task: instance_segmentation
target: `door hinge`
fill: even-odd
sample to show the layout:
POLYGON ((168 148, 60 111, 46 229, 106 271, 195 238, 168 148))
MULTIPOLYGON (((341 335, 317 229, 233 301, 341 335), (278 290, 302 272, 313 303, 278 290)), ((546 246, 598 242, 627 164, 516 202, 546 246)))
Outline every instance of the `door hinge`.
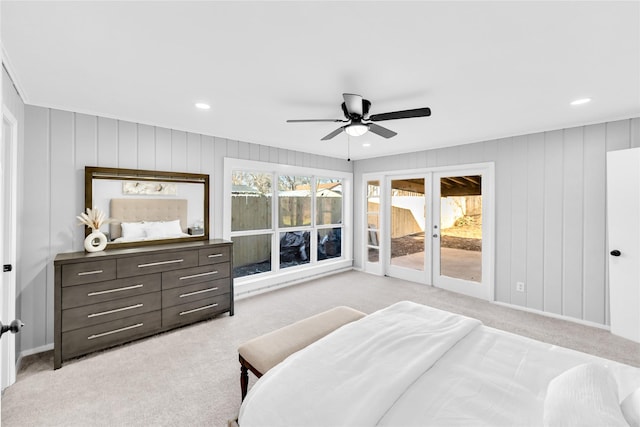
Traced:
POLYGON ((11 272, 12 270, 12 265, 10 264, 6 264, 4 265, 3 266, 3 272, 11 272))

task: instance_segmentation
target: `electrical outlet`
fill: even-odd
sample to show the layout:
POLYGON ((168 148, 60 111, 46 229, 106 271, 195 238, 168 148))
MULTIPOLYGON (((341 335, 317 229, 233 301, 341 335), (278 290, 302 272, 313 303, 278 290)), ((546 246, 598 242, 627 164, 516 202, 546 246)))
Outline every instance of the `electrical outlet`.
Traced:
POLYGON ((516 291, 521 292, 525 292, 525 283, 523 282, 516 282, 516 291))

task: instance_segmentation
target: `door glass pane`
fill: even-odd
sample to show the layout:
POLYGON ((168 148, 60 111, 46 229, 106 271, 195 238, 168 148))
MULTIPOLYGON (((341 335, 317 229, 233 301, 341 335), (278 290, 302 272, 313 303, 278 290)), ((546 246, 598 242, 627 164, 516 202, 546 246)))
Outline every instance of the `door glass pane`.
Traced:
POLYGON ((440 206, 440 225, 441 231, 440 248, 440 274, 446 276, 470 281, 481 282, 482 276, 482 209, 481 176, 475 175, 473 176, 445 177, 440 180, 441 195, 440 206))
POLYGON ((233 244, 233 263, 234 277, 241 277, 271 271, 271 240, 272 234, 266 234, 262 235, 242 236, 232 237, 233 244))
POLYGON ((311 224, 311 177, 305 176, 299 176, 279 175, 278 180, 279 226, 284 227, 306 226, 311 224))
POLYGON ((252 172, 234 171, 232 175, 232 220, 231 231, 238 231, 268 229, 272 228, 271 218, 272 212, 271 206, 272 200, 272 178, 271 174, 252 172))
POLYGON ((424 178, 400 179, 391 181, 391 264, 416 270, 424 270, 424 259, 425 245, 424 240, 425 218, 425 193, 424 178))
POLYGON ((332 179, 318 178, 316 185, 316 225, 342 224, 342 183, 340 179, 332 179))
POLYGON ((379 263, 379 229, 380 225, 379 221, 380 203, 380 188, 379 181, 367 181, 367 226, 366 235, 368 251, 368 262, 373 263, 379 263))
POLYGON ((379 250, 376 248, 369 247, 368 250, 368 262, 372 263, 376 263, 379 262, 379 250))

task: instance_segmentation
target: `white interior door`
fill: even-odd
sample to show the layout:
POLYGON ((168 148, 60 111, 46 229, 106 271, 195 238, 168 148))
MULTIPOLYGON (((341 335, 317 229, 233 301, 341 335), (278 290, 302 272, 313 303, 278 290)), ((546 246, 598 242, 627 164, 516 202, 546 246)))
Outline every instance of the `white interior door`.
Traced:
POLYGON ((431 239, 433 250, 433 282, 434 286, 488 300, 493 300, 493 252, 492 169, 486 168, 441 171, 433 173, 433 223, 431 231, 431 239))
POLYGON ((607 152, 607 209, 609 256, 609 273, 610 319, 612 333, 640 343, 640 194, 640 148, 607 152))
MULTIPOLYGON (((17 160, 17 121, 7 109, 3 107, 2 122, 2 137, 0 147, 0 225, 0 260, 2 265, 15 266, 16 248, 16 182, 17 160)), ((11 268, 11 271, 0 272, 0 319, 4 325, 9 325, 15 318, 16 284, 15 268, 11 268)), ((11 333, 5 333, 0 341, 0 383, 3 390, 15 382, 16 373, 15 368, 15 335, 11 333)))

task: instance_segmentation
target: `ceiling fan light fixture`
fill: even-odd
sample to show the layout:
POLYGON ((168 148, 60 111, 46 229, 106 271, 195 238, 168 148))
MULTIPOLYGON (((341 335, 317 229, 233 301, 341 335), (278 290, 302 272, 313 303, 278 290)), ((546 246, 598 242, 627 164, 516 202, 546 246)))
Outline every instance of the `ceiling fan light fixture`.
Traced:
POLYGON ((345 131, 348 135, 353 136, 361 136, 368 132, 369 128, 369 126, 365 124, 361 123, 354 123, 345 127, 345 131))
POLYGON ((582 105, 590 102, 591 100, 591 98, 580 98, 582 99, 577 99, 571 102, 570 105, 573 106, 582 105))

